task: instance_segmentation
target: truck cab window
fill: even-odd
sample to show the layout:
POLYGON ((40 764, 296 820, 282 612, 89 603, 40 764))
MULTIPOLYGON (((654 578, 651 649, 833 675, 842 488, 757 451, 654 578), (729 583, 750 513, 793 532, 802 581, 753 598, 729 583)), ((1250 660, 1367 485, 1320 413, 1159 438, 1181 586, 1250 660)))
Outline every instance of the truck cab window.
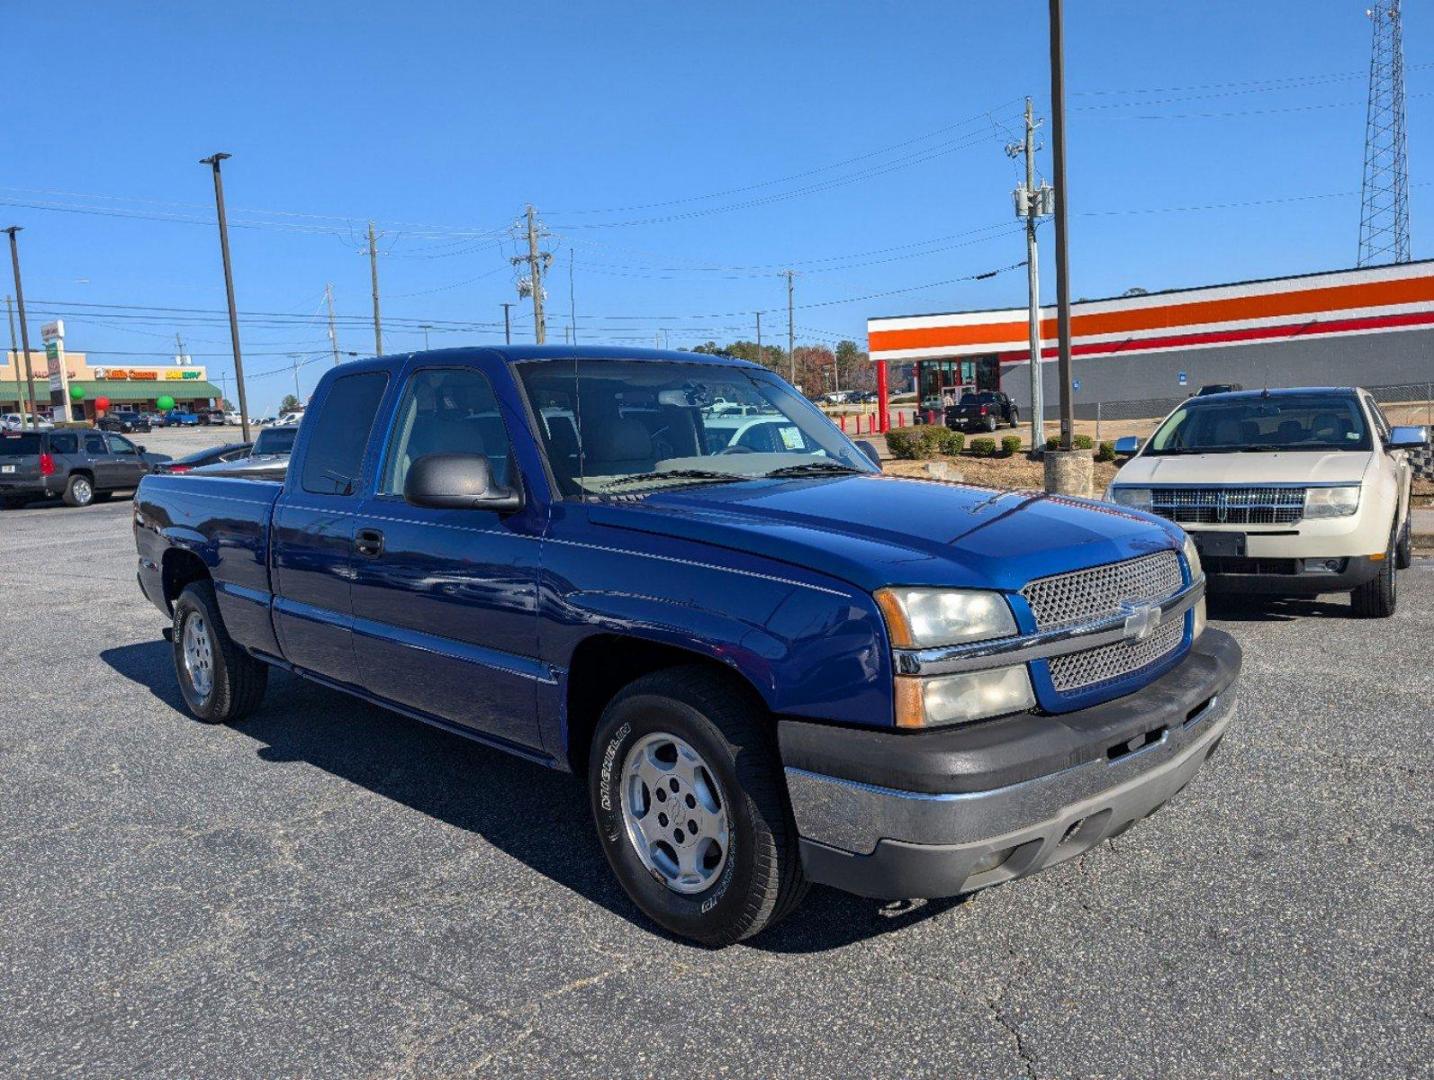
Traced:
POLYGON ((429 369, 413 373, 399 408, 380 489, 383 494, 401 495, 410 466, 421 457, 437 453, 484 454, 488 459, 495 484, 509 484, 509 440, 490 381, 481 371, 462 368, 429 369))
POLYGON ((303 491, 316 494, 350 495, 355 493, 369 436, 388 378, 386 372, 364 372, 335 379, 310 438, 301 479, 303 491))

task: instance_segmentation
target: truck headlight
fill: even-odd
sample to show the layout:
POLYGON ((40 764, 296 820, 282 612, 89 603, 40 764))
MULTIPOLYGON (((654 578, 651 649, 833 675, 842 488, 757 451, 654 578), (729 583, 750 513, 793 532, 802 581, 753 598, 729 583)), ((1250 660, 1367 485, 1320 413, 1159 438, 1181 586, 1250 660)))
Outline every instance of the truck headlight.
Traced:
POLYGON ((1360 495, 1360 485, 1350 485, 1334 487, 1313 487, 1306 489, 1304 511, 1305 518, 1327 518, 1353 515, 1358 510, 1360 495))
MULTIPOLYGON (((1198 547, 1192 536, 1186 534, 1183 546, 1183 554, 1188 565, 1191 582, 1196 581, 1203 573, 1198 547)), ((1205 598, 1203 594, 1193 607, 1192 626, 1192 641, 1198 639, 1205 630, 1207 618, 1205 598)))
POLYGON ((921 728, 959 723, 1026 710, 1036 703, 1026 667, 1022 665, 952 675, 931 677, 899 676, 895 678, 896 725, 905 728, 921 728))
POLYGON ((999 593, 986 591, 906 587, 878 589, 874 598, 882 611, 893 646, 904 648, 928 648, 1016 635, 1017 628, 1008 604, 999 593))
POLYGON ((1152 504, 1151 488, 1111 485, 1107 492, 1107 500, 1125 506, 1149 512, 1152 504))

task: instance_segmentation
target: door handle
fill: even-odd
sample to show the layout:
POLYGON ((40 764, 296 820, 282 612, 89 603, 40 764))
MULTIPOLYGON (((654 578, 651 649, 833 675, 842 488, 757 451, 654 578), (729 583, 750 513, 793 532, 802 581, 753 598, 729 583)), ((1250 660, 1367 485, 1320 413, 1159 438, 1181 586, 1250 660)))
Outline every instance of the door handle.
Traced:
POLYGON ((382 532, 376 529, 359 529, 355 535, 354 546, 357 553, 366 557, 373 558, 379 557, 383 553, 384 540, 382 532))

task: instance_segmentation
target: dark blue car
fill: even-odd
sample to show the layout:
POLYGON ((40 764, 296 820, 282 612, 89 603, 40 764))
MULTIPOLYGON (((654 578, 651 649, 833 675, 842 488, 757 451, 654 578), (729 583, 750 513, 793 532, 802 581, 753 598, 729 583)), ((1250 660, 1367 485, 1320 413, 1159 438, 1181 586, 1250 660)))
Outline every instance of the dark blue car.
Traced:
POLYGON ((586 779, 598 839, 619 881, 638 906, 666 929, 712 944, 753 935, 795 908, 809 880, 883 898, 953 895, 1023 876, 1079 854, 1149 814, 1191 780, 1231 723, 1241 653, 1230 636, 1204 626, 1203 573, 1180 528, 1138 511, 1072 499, 883 476, 870 448, 852 443, 780 377, 747 362, 683 353, 535 347, 427 352, 344 364, 323 375, 281 484, 212 476, 149 476, 135 498, 139 585, 172 619, 173 654, 184 701, 200 719, 231 722, 258 706, 273 666, 586 779))

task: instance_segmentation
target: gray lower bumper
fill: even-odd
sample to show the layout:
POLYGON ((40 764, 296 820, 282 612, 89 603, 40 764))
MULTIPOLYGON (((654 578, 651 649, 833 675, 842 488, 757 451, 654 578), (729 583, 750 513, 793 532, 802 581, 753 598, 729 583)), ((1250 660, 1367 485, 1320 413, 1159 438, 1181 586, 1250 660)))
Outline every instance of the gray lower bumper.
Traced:
POLYGON ((1075 856, 1151 814, 1187 784, 1216 747, 1235 713, 1236 686, 1232 684, 1179 727, 1166 730, 1158 740, 1113 761, 1091 761, 1050 775, 987 791, 947 794, 899 791, 788 767, 786 775, 807 874, 811 879, 863 895, 885 898, 954 896, 1030 874, 1075 856))

